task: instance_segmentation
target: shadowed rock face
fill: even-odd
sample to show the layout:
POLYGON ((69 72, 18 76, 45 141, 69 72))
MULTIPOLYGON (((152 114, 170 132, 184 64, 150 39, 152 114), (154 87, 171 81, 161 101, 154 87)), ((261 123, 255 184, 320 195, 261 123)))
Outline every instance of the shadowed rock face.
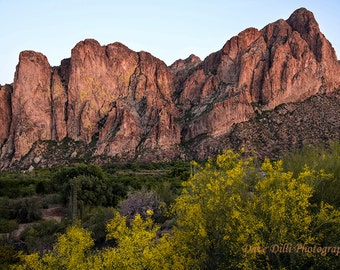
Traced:
MULTIPOLYGON (((146 52, 134 52, 122 44, 116 43, 103 46, 91 38, 80 42, 72 49, 70 58, 62 61, 60 66, 51 68, 44 54, 26 50, 20 54, 13 85, 0 86, 0 131, 1 169, 22 163, 27 166, 35 160, 37 164, 47 152, 44 142, 53 141, 59 146, 67 138, 82 145, 83 150, 65 151, 64 159, 91 156, 94 161, 104 156, 123 160, 138 160, 151 161, 170 160, 176 157, 207 157, 213 148, 215 152, 220 148, 213 142, 229 136, 235 125, 249 120, 265 111, 272 110, 279 105, 294 102, 301 102, 314 95, 329 93, 340 88, 340 69, 334 49, 321 32, 312 13, 303 8, 296 11, 286 20, 279 20, 261 29, 249 28, 227 41, 220 51, 211 54, 203 61, 193 55, 184 60, 179 60, 170 66, 146 52), (199 142, 199 153, 185 147, 194 145, 199 142)), ((337 136, 332 133, 327 139, 337 136)))
POLYGON ((12 86, 8 85, 3 85, 5 86, 0 86, 0 138, 0 145, 3 145, 4 143, 8 138, 10 134, 10 128, 11 120, 12 116, 11 101, 12 86))

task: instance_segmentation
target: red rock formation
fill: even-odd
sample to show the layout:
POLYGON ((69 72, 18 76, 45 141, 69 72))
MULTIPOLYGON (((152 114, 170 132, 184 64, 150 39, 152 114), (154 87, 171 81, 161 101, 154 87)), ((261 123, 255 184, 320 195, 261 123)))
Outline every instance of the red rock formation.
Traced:
POLYGON ((160 149, 164 150, 180 143, 180 129, 174 120, 176 113, 171 99, 172 75, 165 64, 158 59, 145 52, 136 53, 120 43, 116 43, 101 47, 97 41, 91 40, 86 40, 77 44, 72 51, 68 81, 68 110, 67 133, 70 138, 84 141, 88 143, 92 141, 94 136, 98 136, 96 155, 123 156, 130 152, 129 157, 134 156, 139 147, 143 147, 147 149, 160 149))
POLYGON ((183 134, 184 140, 190 140, 200 135, 218 136, 228 133, 232 124, 245 121, 253 116, 256 110, 270 110, 283 103, 301 101, 312 95, 332 91, 340 86, 340 71, 335 52, 328 40, 321 33, 312 13, 303 8, 294 12, 287 21, 279 20, 270 24, 261 30, 250 28, 242 32, 228 41, 221 50, 208 56, 192 73, 185 82, 180 92, 179 103, 184 107, 185 115, 190 115, 192 119, 188 119, 183 134))
POLYGON ((51 140, 51 96, 50 91, 51 69, 47 59, 43 54, 30 51, 24 51, 20 53, 19 60, 16 70, 13 87, 13 91, 11 101, 12 119, 9 138, 13 143, 13 149, 9 150, 14 152, 14 160, 18 160, 29 151, 34 142, 41 140, 51 140))
POLYGON ((267 42, 270 54, 268 55, 270 66, 267 67, 262 86, 261 97, 266 109, 271 109, 279 104, 294 101, 301 101, 314 94, 332 91, 339 86, 340 82, 339 75, 339 67, 334 49, 321 33, 312 13, 305 9, 299 9, 293 13, 287 21, 279 21, 266 27, 262 30, 263 36, 267 42))
MULTIPOLYGON (((34 145, 35 141, 52 140, 60 143, 65 137, 74 140, 73 148, 78 142, 99 160, 103 157, 114 157, 126 160, 167 160, 183 154, 183 147, 198 139, 203 150, 199 154, 200 158, 209 155, 210 146, 217 148, 212 141, 228 136, 233 125, 246 121, 264 110, 271 110, 281 103, 299 102, 313 95, 330 92, 340 87, 340 69, 334 50, 329 42, 322 34, 312 13, 303 8, 296 11, 286 20, 279 20, 261 29, 249 28, 227 41, 220 51, 211 54, 203 61, 193 55, 184 60, 179 60, 170 66, 146 52, 134 52, 122 44, 116 43, 103 46, 93 39, 82 40, 73 48, 69 59, 64 59, 59 67, 51 68, 45 55, 30 51, 24 51, 20 55, 13 86, 3 86, 0 90, 0 125, 5 128, 0 129, 1 167, 9 166, 9 160, 18 161, 24 156, 38 163, 43 159, 35 156, 49 148, 49 144, 34 145)), ((81 158, 85 151, 75 149, 67 152, 70 158, 81 158)))
POLYGON ((96 40, 85 40, 77 44, 72 50, 70 62, 70 68, 68 84, 68 105, 67 112, 68 116, 67 127, 67 133, 70 138, 77 140, 82 140, 89 143, 92 139, 92 137, 98 130, 97 123, 108 114, 112 107, 112 102, 116 100, 121 96, 127 96, 128 92, 129 78, 133 73, 138 61, 138 57, 136 53, 132 53, 124 46, 120 44, 113 44, 103 48, 96 40))

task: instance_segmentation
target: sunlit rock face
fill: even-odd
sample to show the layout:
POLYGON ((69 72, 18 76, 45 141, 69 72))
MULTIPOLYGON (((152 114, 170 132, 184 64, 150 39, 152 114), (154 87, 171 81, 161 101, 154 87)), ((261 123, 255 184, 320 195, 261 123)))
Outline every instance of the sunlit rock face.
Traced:
POLYGON ((19 61, 16 70, 11 98, 11 106, 12 116, 10 128, 10 133, 8 139, 11 146, 8 151, 13 154, 13 159, 18 160, 30 150, 34 142, 41 140, 51 140, 51 95, 50 90, 51 68, 46 57, 43 54, 32 51, 22 51, 19 56, 19 61))
POLYGON ((86 40, 78 43, 72 51, 67 82, 68 104, 67 111, 67 136, 75 140, 81 140, 89 143, 96 139, 97 148, 94 154, 99 155, 119 156, 127 155, 131 158, 144 148, 157 151, 171 148, 180 143, 180 128, 175 122, 176 110, 171 98, 172 88, 172 75, 166 65, 160 60, 145 52, 135 52, 119 43, 102 46, 95 40, 86 40))
MULTIPOLYGON (((46 166, 67 160, 88 158, 100 162, 106 158, 124 161, 132 160, 143 161, 163 161, 178 158, 205 158, 224 147, 215 144, 223 138, 227 141, 235 126, 275 108, 281 104, 303 101, 314 95, 331 93, 340 88, 340 69, 335 52, 330 43, 320 31, 318 24, 310 11, 303 8, 297 10, 286 20, 279 20, 261 29, 248 28, 226 42, 222 48, 202 61, 196 55, 190 55, 187 59, 178 60, 169 67, 162 61, 146 52, 135 52, 118 42, 104 46, 92 39, 81 41, 72 49, 70 58, 62 60, 60 66, 51 67, 43 53, 24 51, 20 54, 13 85, 0 86, 0 129, 1 169, 16 165, 26 167, 32 163, 36 166, 46 166), (75 142, 68 145, 64 143, 66 139, 75 142), (54 142, 53 151, 47 142, 54 142), (192 149, 195 144, 198 148, 192 149)), ((328 139, 337 136, 331 132, 328 139)), ((250 146, 253 138, 248 138, 250 146)))
POLYGON ((190 140, 200 135, 206 135, 219 136, 228 133, 233 124, 242 122, 252 117, 257 110, 271 110, 280 104, 290 102, 299 102, 315 94, 333 91, 340 86, 339 65, 335 52, 330 43, 320 31, 318 25, 311 12, 303 8, 294 12, 288 20, 279 20, 266 26, 261 30, 250 28, 243 31, 236 36, 227 41, 221 50, 208 56, 204 61, 195 68, 181 85, 181 89, 178 100, 179 104, 191 119, 185 123, 183 130, 183 140, 190 140))

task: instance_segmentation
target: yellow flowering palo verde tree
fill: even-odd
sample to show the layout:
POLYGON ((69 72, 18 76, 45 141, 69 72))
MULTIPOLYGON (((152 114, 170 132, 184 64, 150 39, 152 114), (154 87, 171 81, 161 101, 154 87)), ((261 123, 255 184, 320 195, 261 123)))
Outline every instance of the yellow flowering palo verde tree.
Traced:
POLYGON ((311 170, 307 167, 295 177, 292 172, 283 172, 282 161, 271 162, 267 158, 259 168, 252 159, 245 159, 231 150, 221 155, 217 156, 216 160, 210 160, 201 168, 196 168, 197 173, 183 184, 183 192, 177 199, 173 208, 177 219, 177 225, 174 231, 174 239, 177 250, 184 254, 190 269, 265 269, 269 268, 282 269, 294 269, 324 265, 330 266, 337 262, 335 255, 330 259, 306 252, 297 252, 296 247, 301 244, 305 246, 322 245, 324 240, 332 237, 334 246, 338 243, 333 233, 339 233, 340 222, 339 211, 330 206, 320 205, 313 205, 310 200, 314 191, 312 182, 329 176, 320 171, 311 170), (330 225, 332 230, 315 230, 326 224, 330 225), (323 214, 327 209, 329 219, 323 214))
POLYGON ((110 240, 114 239, 117 243, 117 247, 109 248, 103 252, 103 265, 109 269, 149 269, 153 263, 153 256, 154 250, 157 244, 156 241, 156 235, 159 228, 151 219, 152 212, 150 209, 147 213, 147 217, 144 221, 139 213, 130 223, 128 227, 126 216, 121 216, 118 212, 116 215, 107 225, 107 239, 110 240))
POLYGON ((67 229, 66 233, 59 236, 57 242, 53 247, 53 250, 45 253, 40 257, 38 253, 22 256, 23 263, 13 269, 24 270, 42 270, 63 269, 72 270, 99 269, 100 263, 94 255, 91 250, 94 245, 94 241, 91 237, 91 233, 76 225, 77 226, 72 226, 67 229))
POLYGON ((255 170, 255 165, 252 159, 242 160, 240 155, 229 150, 227 153, 217 156, 216 161, 210 160, 201 168, 196 168, 197 173, 188 181, 183 184, 183 190, 181 195, 177 199, 173 209, 177 218, 177 226, 174 230, 174 236, 178 250, 185 254, 191 269, 223 269, 239 267, 245 255, 242 251, 242 246, 256 238, 255 231, 258 226, 255 219, 254 215, 248 211, 248 202, 251 195, 251 191, 247 183, 247 173, 252 174, 255 170))
MULTIPOLYGON (((260 226, 256 233, 261 241, 261 247, 265 250, 263 261, 269 261, 270 265, 280 268, 302 264, 306 261, 305 254, 296 255, 292 249, 283 250, 282 247, 286 244, 290 249, 300 243, 308 245, 315 243, 311 228, 311 224, 313 217, 311 209, 310 199, 312 195, 313 189, 308 183, 308 177, 312 173, 307 171, 300 173, 296 179, 291 172, 284 172, 282 168, 282 161, 271 162, 266 158, 261 167, 262 177, 255 186, 254 191, 254 198, 250 205, 250 211, 256 216, 260 226)), ((254 242, 250 245, 254 246, 254 242)), ((261 257, 260 253, 257 257, 261 257)))
POLYGON ((160 230, 160 225, 156 224, 152 218, 153 210, 146 210, 147 217, 143 219, 141 215, 137 214, 134 219, 128 221, 127 217, 120 215, 118 211, 115 216, 107 225, 107 240, 116 240, 117 246, 105 249, 101 254, 101 257, 103 269, 134 269, 139 270, 146 269, 155 270, 162 269, 166 270, 170 269, 174 270, 189 269, 186 264, 185 254, 181 254, 175 251, 175 247, 172 235, 169 233, 162 233, 160 230))

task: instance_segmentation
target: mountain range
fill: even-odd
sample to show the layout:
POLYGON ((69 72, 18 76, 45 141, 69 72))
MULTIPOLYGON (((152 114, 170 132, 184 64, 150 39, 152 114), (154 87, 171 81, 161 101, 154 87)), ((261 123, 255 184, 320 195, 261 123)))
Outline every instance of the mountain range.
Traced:
POLYGON ((237 149, 244 147, 246 152, 262 157, 277 158, 286 151, 308 144, 323 143, 340 139, 340 65, 332 45, 321 32, 312 12, 304 8, 299 8, 286 20, 281 19, 269 24, 262 29, 249 28, 228 40, 220 50, 211 54, 203 60, 193 54, 168 66, 161 60, 144 51, 136 52, 118 42, 103 46, 93 39, 82 40, 72 49, 70 58, 62 60, 59 66, 51 67, 46 56, 39 52, 25 51, 20 53, 13 84, 0 85, 0 169, 45 167, 82 161, 95 163, 135 161, 146 162, 170 161, 176 159, 204 159, 228 148, 237 149))

